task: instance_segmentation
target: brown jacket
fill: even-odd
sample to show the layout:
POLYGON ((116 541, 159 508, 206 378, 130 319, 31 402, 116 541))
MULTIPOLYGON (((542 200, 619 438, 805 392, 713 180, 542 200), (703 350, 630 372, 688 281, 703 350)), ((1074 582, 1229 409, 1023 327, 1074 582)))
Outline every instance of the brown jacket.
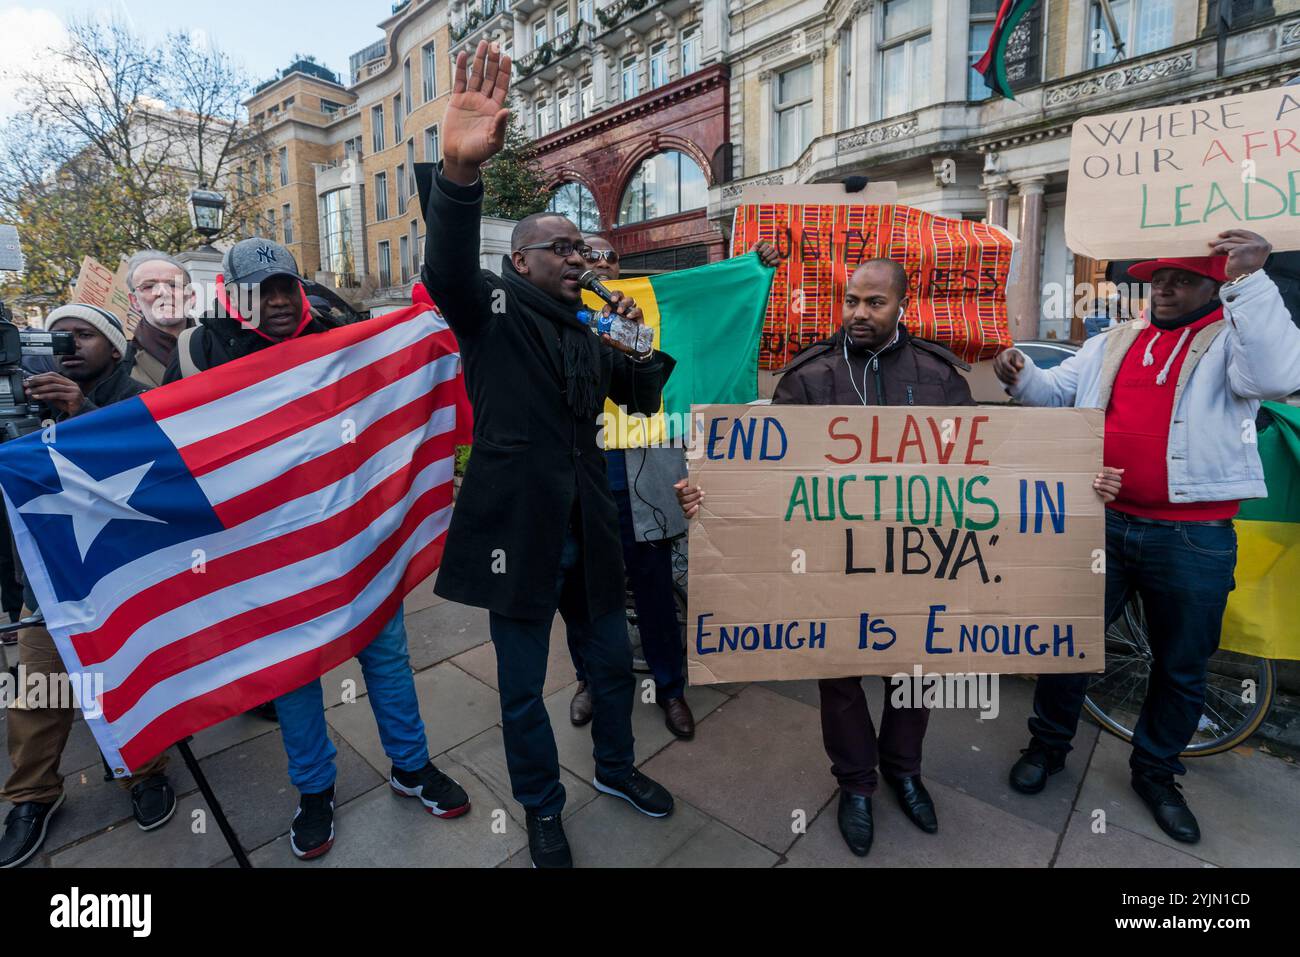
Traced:
POLYGON ((910 336, 905 328, 900 327, 898 340, 873 360, 849 350, 847 366, 843 345, 843 331, 802 351, 786 366, 773 398, 773 404, 928 406, 975 405, 968 383, 958 370, 971 368, 943 345, 910 336))

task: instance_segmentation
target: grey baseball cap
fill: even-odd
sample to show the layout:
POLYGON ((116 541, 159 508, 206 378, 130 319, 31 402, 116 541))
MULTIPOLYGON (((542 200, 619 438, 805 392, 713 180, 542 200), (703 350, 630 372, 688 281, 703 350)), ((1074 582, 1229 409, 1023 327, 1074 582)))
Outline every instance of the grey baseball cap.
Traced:
POLYGON ((300 282, 304 281, 298 270, 297 262, 287 248, 271 240, 255 237, 238 242, 225 253, 222 270, 225 284, 230 285, 246 284, 250 285, 259 284, 274 276, 281 275, 291 276, 300 282))

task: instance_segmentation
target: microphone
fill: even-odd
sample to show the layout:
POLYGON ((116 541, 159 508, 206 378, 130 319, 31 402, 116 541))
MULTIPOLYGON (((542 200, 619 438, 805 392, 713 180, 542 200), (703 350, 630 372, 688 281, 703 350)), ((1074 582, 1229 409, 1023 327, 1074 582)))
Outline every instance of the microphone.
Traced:
POLYGON ((580 276, 579 283, 582 288, 589 290, 608 303, 614 303, 614 293, 607 287, 603 283, 593 270, 589 269, 580 276))

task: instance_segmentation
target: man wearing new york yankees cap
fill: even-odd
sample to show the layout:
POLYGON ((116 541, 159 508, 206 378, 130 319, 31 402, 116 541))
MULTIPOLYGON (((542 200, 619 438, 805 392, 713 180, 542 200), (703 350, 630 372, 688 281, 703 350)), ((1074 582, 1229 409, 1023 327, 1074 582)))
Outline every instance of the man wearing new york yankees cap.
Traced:
MULTIPOLYGON (((0 868, 19 866, 34 856, 41 847, 54 814, 62 804, 65 796, 59 764, 78 711, 71 701, 40 700, 25 693, 7 709, 7 744, 13 769, 0 796, 12 803, 0 841, 0 868)), ((39 404, 41 420, 59 421, 137 396, 144 390, 121 361, 128 347, 120 320, 112 313, 84 303, 57 308, 48 318, 47 329, 72 334, 75 353, 60 357, 55 371, 32 376, 23 383, 29 398, 39 404)), ((165 824, 175 812, 176 796, 163 771, 168 760, 164 753, 118 783, 131 793, 132 812, 140 829, 151 830, 165 824)), ((32 679, 44 676, 52 693, 67 674, 50 632, 40 624, 18 632, 19 661, 26 674, 25 688, 33 688, 32 679)), ((24 617, 38 610, 31 589, 24 586, 24 617)))
MULTIPOLYGON (((213 311, 179 336, 176 357, 166 376, 167 383, 306 335, 326 331, 330 326, 311 310, 296 262, 286 248, 268 239, 254 238, 239 242, 226 253, 213 311)), ((431 762, 410 664, 403 609, 399 606, 395 615, 358 655, 383 751, 392 763, 389 786, 399 795, 418 798, 429 813, 438 818, 456 818, 470 811, 470 800, 462 787, 431 762)), ((330 738, 324 713, 324 692, 319 678, 274 699, 291 780, 301 796, 289 833, 291 851, 301 859, 319 858, 329 851, 334 842, 335 747, 330 738)))

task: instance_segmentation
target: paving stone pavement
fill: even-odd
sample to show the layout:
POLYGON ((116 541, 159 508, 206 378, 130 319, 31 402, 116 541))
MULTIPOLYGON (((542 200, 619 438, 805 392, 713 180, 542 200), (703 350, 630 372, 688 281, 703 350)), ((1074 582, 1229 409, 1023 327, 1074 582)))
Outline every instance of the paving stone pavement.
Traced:
MULTIPOLYGON (((646 819, 623 801, 594 791, 590 728, 572 728, 566 715, 575 686, 561 623, 554 627, 545 696, 567 794, 565 826, 578 866, 659 867, 884 867, 897 866, 1152 867, 1300 866, 1300 769, 1294 761, 1246 745, 1224 755, 1189 762, 1184 791, 1202 823, 1202 843, 1179 845, 1161 833, 1128 785, 1128 746, 1085 720, 1066 767, 1041 795, 1029 798, 1008 788, 1005 773, 1026 741, 1033 680, 1010 676, 999 683, 998 716, 981 718, 975 710, 934 711, 927 736, 924 773, 940 816, 940 833, 927 836, 909 823, 887 789, 874 797, 877 837, 868 859, 853 858, 839 836, 835 815, 838 794, 820 739, 816 681, 718 685, 687 690, 699 726, 694 741, 675 740, 641 686, 632 716, 638 765, 673 791, 677 809, 668 819, 646 819)), ((287 847, 287 830, 296 802, 276 724, 244 715, 195 735, 192 746, 255 867, 420 866, 529 867, 522 809, 512 800, 502 745, 494 650, 487 637, 487 613, 436 599, 426 583, 406 602, 407 623, 417 690, 433 759, 469 791, 473 810, 460 819, 440 821, 387 787, 389 765, 379 742, 359 665, 348 662, 323 677, 329 729, 339 751, 335 848, 319 862, 298 862, 287 847)), ((128 795, 104 778, 97 750, 84 722, 77 720, 62 765, 68 797, 41 852, 28 867, 233 866, 233 859, 187 770, 176 756, 169 773, 181 797, 175 819, 154 833, 142 834, 131 820, 128 795)), ((873 714, 878 716, 884 692, 878 678, 863 679, 873 714)), ((0 748, 0 775, 9 775, 8 754, 0 748)))

